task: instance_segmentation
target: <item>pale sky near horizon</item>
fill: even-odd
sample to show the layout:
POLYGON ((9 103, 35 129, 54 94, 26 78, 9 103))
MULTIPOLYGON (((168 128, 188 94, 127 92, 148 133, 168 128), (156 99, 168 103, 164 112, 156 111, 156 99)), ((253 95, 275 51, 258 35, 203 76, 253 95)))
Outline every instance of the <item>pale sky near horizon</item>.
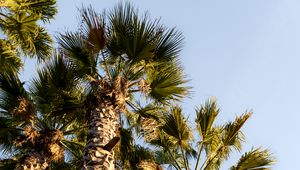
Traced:
MULTIPOLYGON (((300 125, 299 121, 300 115, 300 30, 300 0, 188 0, 184 1, 160 0, 154 0, 148 1, 142 0, 132 2, 142 12, 147 10, 152 18, 161 18, 161 23, 169 27, 176 27, 183 32, 185 39, 185 46, 181 54, 182 63, 190 81, 190 85, 194 87, 191 99, 186 99, 182 105, 186 113, 193 117, 195 107, 203 103, 210 97, 215 96, 221 111, 219 122, 224 122, 230 120, 248 110, 253 110, 254 113, 243 129, 246 136, 246 141, 243 151, 250 150, 252 146, 261 146, 272 151, 277 160, 273 170, 300 170, 298 163, 300 150, 298 146, 300 125)), ((118 0, 58 0, 58 14, 48 27, 50 32, 54 34, 67 30, 74 30, 78 24, 77 15, 77 7, 92 5, 99 13, 104 9, 109 10, 117 4, 118 0)), ((32 76, 34 67, 26 66, 24 76, 25 81, 32 76)), ((236 162, 237 156, 235 155, 232 160, 221 168, 226 169, 236 162)))

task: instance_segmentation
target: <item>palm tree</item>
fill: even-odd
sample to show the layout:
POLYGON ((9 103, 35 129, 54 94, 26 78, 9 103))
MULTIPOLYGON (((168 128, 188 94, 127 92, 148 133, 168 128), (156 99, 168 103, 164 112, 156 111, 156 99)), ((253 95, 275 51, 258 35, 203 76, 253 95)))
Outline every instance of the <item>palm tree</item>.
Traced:
POLYGON ((174 29, 167 29, 159 24, 158 20, 151 21, 147 15, 140 17, 137 11, 129 4, 120 4, 107 14, 100 15, 91 8, 85 8, 81 10, 82 24, 77 32, 68 32, 60 35, 58 39, 61 48, 65 56, 74 63, 78 77, 89 86, 90 92, 86 100, 87 112, 87 121, 89 125, 88 138, 84 153, 83 161, 84 161, 83 169, 115 169, 115 153, 114 149, 120 139, 120 133, 122 113, 126 113, 130 108, 134 109, 136 104, 135 98, 141 99, 138 94, 145 95, 148 101, 153 101, 157 103, 168 104, 172 100, 176 100, 180 99, 186 95, 188 88, 184 86, 185 81, 178 59, 178 55, 181 49, 183 39, 181 33, 174 29))
POLYGON ((24 1, 18 0, 2 0, 0 3, 0 30, 1 34, 0 45, 0 72, 12 71, 16 72, 21 68, 22 64, 20 56, 24 55, 37 58, 39 61, 43 60, 51 55, 51 41, 52 43, 51 37, 47 34, 46 29, 38 24, 39 21, 45 22, 49 22, 54 16, 57 12, 56 5, 56 0, 28 0, 24 1))
POLYGON ((82 98, 78 95, 79 81, 67 79, 68 83, 63 81, 65 78, 74 77, 71 63, 64 61, 59 53, 55 53, 53 59, 46 64, 43 69, 38 72, 38 76, 29 85, 29 91, 24 88, 25 83, 20 81, 18 77, 15 73, 10 73, 0 74, 0 145, 3 153, 7 159, 0 161, 0 168, 5 169, 40 169, 47 169, 51 167, 62 167, 71 169, 81 164, 82 152, 86 135, 86 126, 79 121, 80 117, 79 115, 83 115, 82 98), (71 118, 65 115, 74 111, 78 115, 77 119, 71 118), (64 119, 58 119, 58 115, 63 115, 64 119))
MULTIPOLYGON (((198 149, 197 153, 190 147, 194 142, 192 135, 192 131, 187 119, 184 116, 180 107, 176 106, 172 107, 165 115, 164 118, 156 122, 157 126, 153 128, 151 128, 161 134, 155 139, 148 142, 161 149, 174 160, 170 165, 178 169, 191 169, 189 162, 189 155, 193 156, 196 160, 195 170, 213 170, 220 169, 221 164, 228 159, 233 150, 241 151, 244 138, 241 129, 246 121, 248 120, 252 113, 248 112, 240 116, 236 117, 236 119, 223 125, 215 125, 215 120, 218 115, 220 110, 217 107, 215 101, 209 101, 204 105, 203 105, 198 109, 196 109, 196 120, 195 120, 200 139, 197 143, 198 149)), ((274 163, 274 159, 269 150, 265 149, 257 148, 243 154, 236 166, 231 166, 231 170, 267 169, 274 163)))

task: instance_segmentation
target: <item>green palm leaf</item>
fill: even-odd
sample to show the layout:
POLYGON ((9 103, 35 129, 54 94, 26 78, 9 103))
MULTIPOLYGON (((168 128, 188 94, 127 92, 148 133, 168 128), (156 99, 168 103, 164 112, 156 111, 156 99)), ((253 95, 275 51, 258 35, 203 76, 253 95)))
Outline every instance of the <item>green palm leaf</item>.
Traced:
POLYGON ((181 108, 177 106, 171 108, 170 113, 165 116, 164 121, 165 122, 163 126, 161 128, 165 133, 175 138, 177 143, 177 145, 181 146, 184 148, 188 148, 189 144, 187 143, 191 140, 192 136, 191 130, 186 119, 184 117, 181 108))
POLYGON ((224 127, 222 135, 222 141, 225 147, 226 146, 233 146, 240 151, 241 147, 240 141, 244 140, 243 139, 243 134, 241 133, 241 129, 244 124, 249 118, 252 114, 252 112, 246 112, 245 114, 238 117, 232 122, 228 122, 224 127))
POLYGON ((42 21, 49 21, 49 19, 52 19, 57 12, 56 5, 56 0, 25 0, 21 1, 15 0, 5 0, 5 2, 0 4, 0 7, 5 7, 8 9, 17 13, 18 12, 23 12, 29 14, 27 15, 32 15, 39 16, 42 21))
POLYGON ((187 81, 184 76, 182 72, 182 69, 175 65, 171 63, 168 64, 170 65, 161 65, 157 66, 154 70, 150 70, 148 74, 147 75, 147 82, 149 82, 151 90, 150 91, 149 96, 155 100, 162 103, 168 102, 170 100, 179 100, 186 96, 188 92, 189 87, 184 86, 184 85, 187 81))
POLYGON ((59 52, 55 52, 52 60, 51 60, 38 72, 38 76, 33 80, 31 85, 30 90, 34 97, 37 104, 37 109, 43 113, 53 113, 53 115, 70 113, 75 111, 79 111, 82 106, 83 96, 83 91, 80 86, 81 82, 77 73, 76 68, 73 63, 65 59, 59 52))
POLYGON ((31 15, 27 15, 24 13, 20 13, 18 14, 10 14, 9 17, 5 18, 6 19, 1 19, 3 23, 1 26, 2 29, 7 36, 10 42, 17 46, 20 46, 24 54, 25 54, 30 57, 34 57, 35 56, 39 59, 44 59, 49 57, 51 49, 51 45, 50 45, 52 41, 50 37, 45 31, 45 29, 37 25, 37 22, 39 18, 39 16, 31 15))
POLYGON ((88 75, 95 76, 97 72, 96 65, 96 58, 90 53, 86 47, 87 43, 84 37, 80 33, 76 33, 68 32, 64 34, 61 34, 59 38, 58 37, 58 42, 62 48, 64 53, 69 57, 71 58, 78 68, 79 72, 83 75, 88 75))
POLYGON ((252 151, 247 152, 241 157, 236 166, 233 166, 229 169, 234 170, 268 170, 270 167, 274 162, 275 161, 271 154, 269 150, 265 149, 266 150, 262 150, 259 148, 255 149, 250 150, 252 151))
POLYGON ((216 117, 218 116, 220 110, 217 108, 216 103, 214 100, 209 100, 211 101, 207 101, 205 105, 200 107, 200 109, 196 109, 196 113, 197 117, 196 118, 197 128, 199 132, 202 139, 204 141, 209 134, 216 117))
POLYGON ((18 52, 17 51, 17 50, 12 44, 5 40, 1 39, 0 40, 0 74, 2 74, 6 72, 10 72, 17 73, 22 66, 22 62, 18 52))

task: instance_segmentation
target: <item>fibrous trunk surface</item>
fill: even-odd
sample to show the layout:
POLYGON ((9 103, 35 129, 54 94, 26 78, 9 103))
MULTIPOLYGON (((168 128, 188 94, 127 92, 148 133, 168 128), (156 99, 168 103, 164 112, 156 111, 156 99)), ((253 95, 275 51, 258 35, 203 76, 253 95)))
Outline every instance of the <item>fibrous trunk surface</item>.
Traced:
POLYGON ((125 96, 127 96, 127 83, 124 83, 120 77, 117 77, 112 85, 110 85, 103 79, 99 84, 99 92, 94 103, 95 105, 94 109, 91 110, 89 121, 89 125, 88 138, 87 144, 84 150, 84 155, 83 162, 84 160, 83 170, 114 170, 115 168, 114 147, 118 142, 120 138, 118 130, 119 126, 118 114, 124 107, 125 100, 125 96))
POLYGON ((91 114, 91 118, 90 127, 88 134, 89 134, 89 139, 86 147, 84 153, 84 165, 83 169, 92 170, 114 170, 114 152, 112 148, 108 148, 107 145, 116 135, 118 120, 116 115, 113 110, 112 106, 105 106, 107 107, 102 106, 102 107, 94 109, 91 114))
POLYGON ((49 166, 46 160, 45 156, 42 155, 38 153, 34 152, 27 155, 21 163, 20 162, 16 169, 17 170, 46 170, 48 167, 49 166))

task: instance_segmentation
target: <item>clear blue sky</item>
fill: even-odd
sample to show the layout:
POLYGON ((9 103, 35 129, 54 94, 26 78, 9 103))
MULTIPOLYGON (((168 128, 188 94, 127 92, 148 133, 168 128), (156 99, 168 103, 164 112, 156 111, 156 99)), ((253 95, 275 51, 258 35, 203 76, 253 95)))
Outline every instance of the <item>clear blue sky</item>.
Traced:
MULTIPOLYGON (((222 112, 219 122, 224 122, 231 119, 247 110, 253 110, 254 114, 243 130, 247 138, 244 150, 249 150, 253 146, 261 146, 271 149, 278 161, 274 168, 276 170, 300 170, 298 163, 300 150, 298 146, 300 137, 300 126, 299 121, 300 113, 300 0, 185 0, 149 0, 138 0, 133 3, 142 11, 149 11, 152 18, 161 18, 162 23, 171 27, 175 26, 182 31, 185 37, 185 47, 182 53, 181 58, 186 72, 191 80, 190 84, 194 87, 192 98, 184 101, 183 107, 187 114, 194 114, 194 108, 212 96, 216 97, 222 112)), ((77 24, 77 7, 90 4, 99 11, 112 8, 119 1, 113 0, 58 0, 59 10, 56 20, 52 22, 48 28, 53 33, 76 28, 77 24)), ((34 68, 26 66, 24 78, 30 77, 34 68)), ((236 156, 221 168, 227 170, 231 163, 235 162, 236 156)))

